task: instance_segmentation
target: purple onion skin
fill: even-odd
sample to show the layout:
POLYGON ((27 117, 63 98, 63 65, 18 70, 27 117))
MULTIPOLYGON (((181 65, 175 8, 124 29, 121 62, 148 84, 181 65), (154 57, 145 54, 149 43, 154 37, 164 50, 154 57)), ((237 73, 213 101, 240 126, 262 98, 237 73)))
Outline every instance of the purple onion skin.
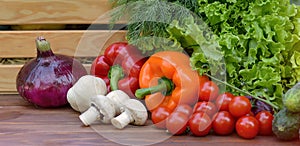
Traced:
POLYGON ((67 92, 81 76, 88 74, 86 70, 80 62, 68 56, 56 54, 56 56, 51 50, 45 51, 41 51, 37 48, 37 57, 31 60, 24 65, 20 70, 17 76, 16 84, 18 93, 26 100, 31 103, 37 106, 46 108, 63 106, 67 104, 67 92))
POLYGON ((251 102, 252 103, 252 107, 251 110, 254 115, 255 115, 261 111, 266 110, 264 111, 268 111, 272 114, 274 114, 274 111, 272 107, 268 104, 260 100, 258 100, 250 96, 246 96, 251 102))
POLYGON ((256 100, 255 105, 256 106, 252 108, 252 111, 255 115, 261 111, 266 110, 264 111, 268 111, 272 114, 274 114, 273 108, 268 104, 265 103, 265 102, 258 100, 256 100))

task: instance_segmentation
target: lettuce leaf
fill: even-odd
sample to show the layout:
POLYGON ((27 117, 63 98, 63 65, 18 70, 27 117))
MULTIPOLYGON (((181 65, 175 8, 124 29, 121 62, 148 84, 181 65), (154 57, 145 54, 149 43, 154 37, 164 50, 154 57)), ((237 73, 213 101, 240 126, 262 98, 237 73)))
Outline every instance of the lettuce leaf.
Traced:
MULTIPOLYGON (((258 97, 263 97, 280 107, 282 106, 282 97, 284 93, 296 83, 300 81, 300 20, 299 7, 290 3, 289 0, 221 0, 217 1, 203 0, 198 0, 199 6, 199 14, 212 33, 212 39, 208 40, 202 35, 205 29, 199 29, 206 25, 197 23, 190 18, 184 26, 174 22, 167 28, 167 32, 180 43, 183 48, 192 48, 193 52, 191 56, 191 61, 193 68, 199 71, 199 73, 221 74, 225 71, 227 76, 225 81, 231 85, 258 97)), ((244 94, 232 88, 228 88, 229 91, 238 94, 244 94)))
POLYGON ((224 63, 223 57, 224 55, 220 48, 219 44, 214 38, 214 37, 206 23, 201 20, 194 20, 194 17, 188 17, 182 22, 180 24, 178 20, 174 20, 168 27, 167 31, 173 39, 178 41, 183 48, 188 49, 192 49, 192 56, 191 62, 192 66, 198 66, 202 69, 198 69, 199 73, 201 74, 205 73, 209 71, 216 76, 217 72, 221 72, 222 66, 224 63))

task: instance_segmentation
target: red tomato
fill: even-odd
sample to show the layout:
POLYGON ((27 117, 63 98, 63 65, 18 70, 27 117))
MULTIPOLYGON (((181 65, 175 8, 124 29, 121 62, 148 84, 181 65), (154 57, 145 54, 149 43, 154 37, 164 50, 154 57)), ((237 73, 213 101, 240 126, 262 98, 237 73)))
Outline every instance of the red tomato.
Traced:
POLYGON ((212 81, 205 81, 207 82, 200 83, 199 96, 198 100, 201 101, 212 101, 216 99, 219 93, 219 87, 212 81))
POLYGON ((230 102, 228 108, 229 108, 229 112, 235 117, 240 117, 245 115, 249 113, 250 113, 251 109, 251 103, 249 99, 244 96, 237 96, 233 98, 230 102))
POLYGON ((234 95, 228 92, 227 92, 220 94, 217 98, 215 102, 216 105, 220 112, 221 111, 226 111, 230 110, 228 108, 230 102, 234 97, 234 95))
POLYGON ((247 116, 255 116, 253 112, 251 111, 247 114, 245 115, 247 116))
POLYGON ((273 134, 272 129, 272 121, 274 117, 273 116, 270 112, 266 111, 262 111, 258 113, 257 114, 255 117, 258 121, 260 126, 259 132, 259 136, 260 135, 268 136, 273 134))
POLYGON ((198 112, 193 114, 188 122, 188 124, 193 135, 198 136, 206 136, 210 131, 212 127, 212 123, 211 119, 206 113, 202 112, 198 112))
POLYGON ((203 102, 199 102, 195 104, 193 109, 193 113, 202 112, 206 113, 207 115, 211 117, 217 112, 217 108, 214 103, 210 102, 202 101, 203 102))
POLYGON ((213 119, 212 126, 213 129, 216 134, 221 135, 228 135, 232 133, 233 133, 235 126, 235 118, 227 111, 221 111, 217 113, 216 114, 213 119))
POLYGON ((185 114, 189 117, 192 115, 193 110, 191 106, 187 104, 179 104, 181 105, 177 105, 177 106, 174 110, 174 112, 181 112, 185 114))
POLYGON ((165 107, 158 107, 158 108, 154 110, 151 114, 151 118, 154 125, 158 128, 160 128, 165 129, 166 127, 166 118, 170 115, 172 111, 165 107))
POLYGON ((200 75, 199 78, 199 84, 201 84, 210 80, 208 76, 202 75, 200 75))
POLYGON ((173 135, 178 135, 182 134, 186 131, 187 127, 187 124, 189 119, 187 115, 181 112, 174 112, 168 117, 167 118, 166 123, 166 127, 168 131, 169 132, 173 135))
POLYGON ((237 121, 235 126, 237 134, 241 137, 247 139, 251 139, 258 135, 259 129, 259 123, 257 119, 255 117, 251 116, 243 116, 241 117, 237 120, 237 121))

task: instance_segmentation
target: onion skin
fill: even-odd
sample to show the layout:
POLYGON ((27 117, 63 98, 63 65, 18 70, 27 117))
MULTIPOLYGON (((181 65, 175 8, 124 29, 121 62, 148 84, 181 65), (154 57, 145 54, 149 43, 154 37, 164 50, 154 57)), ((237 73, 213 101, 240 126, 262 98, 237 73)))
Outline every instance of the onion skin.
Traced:
MULTIPOLYGON (((274 110, 273 110, 272 106, 262 101, 256 99, 251 96, 245 96, 251 101, 252 105, 251 112, 255 115, 261 111, 268 111, 272 114, 274 114, 274 110)), ((262 96, 261 98, 263 98, 262 96)))
MULTIPOLYGON (((39 107, 43 107, 47 108, 52 107, 58 107, 63 106, 67 104, 67 92, 74 84, 80 77, 87 74, 87 72, 81 63, 73 58, 64 55, 54 54, 51 50, 48 42, 49 47, 48 51, 43 45, 41 48, 37 42, 37 57, 27 62, 20 70, 17 76, 16 82, 17 90, 21 97, 22 97, 29 102, 39 107)), ((36 41, 42 42, 47 41, 42 37, 38 37, 36 41)))

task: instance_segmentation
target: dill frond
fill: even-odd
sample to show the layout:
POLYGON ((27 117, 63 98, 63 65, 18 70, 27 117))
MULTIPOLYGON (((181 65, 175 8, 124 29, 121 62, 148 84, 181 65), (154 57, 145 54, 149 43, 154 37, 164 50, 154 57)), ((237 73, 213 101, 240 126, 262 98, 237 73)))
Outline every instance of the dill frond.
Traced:
MULTIPOLYGON (((179 22, 192 15, 196 15, 193 13, 197 12, 198 8, 197 0, 110 0, 114 8, 116 8, 111 14, 112 18, 111 19, 111 23, 112 25, 122 18, 126 17, 127 23, 127 29, 128 31, 126 37, 129 43, 137 45, 138 40, 142 37, 157 37, 168 38, 169 35, 166 29, 173 20, 179 20, 179 22)), ((145 49, 151 51, 151 47, 154 49, 160 49, 153 41, 152 45, 154 46, 141 46, 141 50, 145 49)))

